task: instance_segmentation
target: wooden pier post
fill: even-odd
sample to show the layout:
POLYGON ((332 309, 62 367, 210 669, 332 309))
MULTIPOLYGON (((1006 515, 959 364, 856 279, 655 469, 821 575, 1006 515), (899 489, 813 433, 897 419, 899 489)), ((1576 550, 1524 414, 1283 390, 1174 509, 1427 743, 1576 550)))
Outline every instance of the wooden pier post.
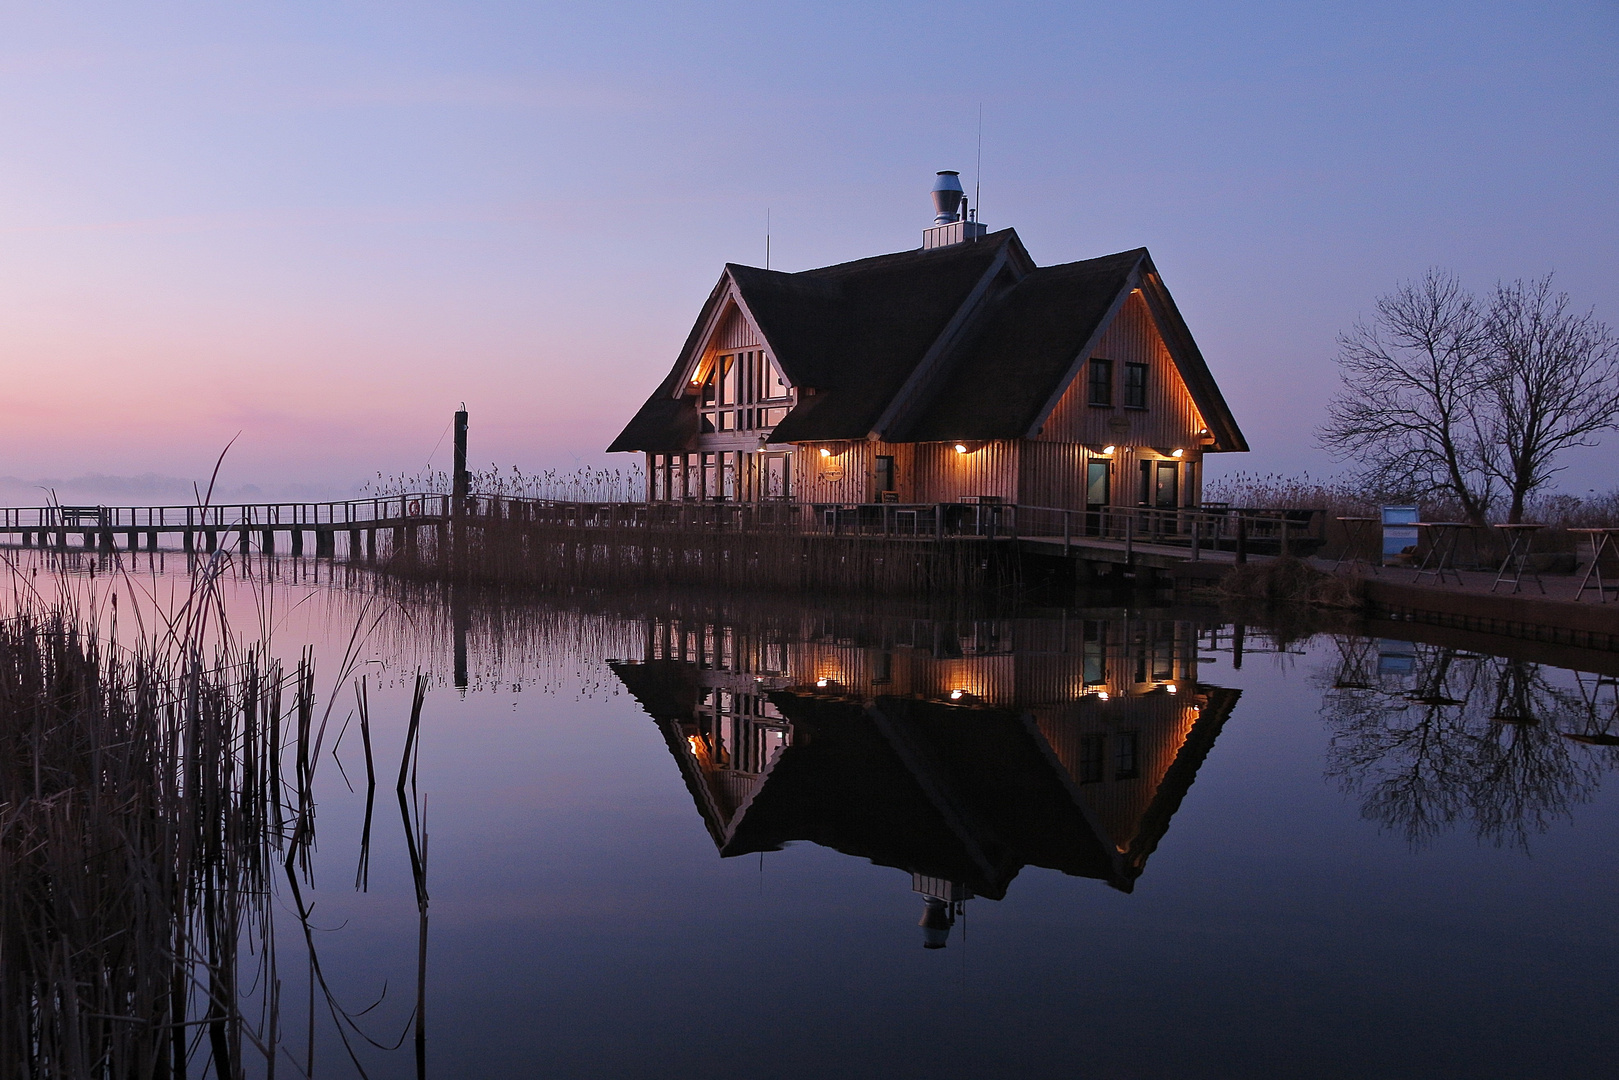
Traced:
POLYGON ((359 561, 362 556, 361 530, 350 528, 348 532, 348 541, 347 554, 349 561, 359 561))
POLYGON ((303 555, 303 530, 299 528, 294 528, 290 530, 291 546, 291 554, 296 557, 303 555))
POLYGON ((147 537, 147 551, 156 551, 158 547, 158 530, 148 530, 147 537))
POLYGON ((217 530, 210 529, 205 531, 205 548, 206 552, 211 553, 217 550, 218 542, 217 530))
POLYGON ((239 533, 238 546, 239 554, 243 556, 249 555, 250 551, 250 530, 243 526, 239 533))
POLYGON ((139 539, 140 535, 139 530, 131 528, 127 534, 127 550, 133 552, 139 550, 139 539))
POLYGON ((368 562, 375 563, 377 556, 377 549, 376 545, 377 535, 377 530, 374 528, 365 530, 365 536, 366 558, 368 562))
POLYGON ((1247 521, 1246 517, 1238 516, 1235 546, 1235 564, 1247 564, 1247 521))
POLYGON ((184 530, 183 545, 184 550, 187 554, 194 552, 195 546, 195 536, 192 529, 188 528, 184 530))
POLYGON ((261 540, 261 550, 263 554, 272 555, 275 550, 275 537, 274 530, 267 528, 262 531, 261 540))
POLYGON ((466 568, 466 526, 465 519, 470 482, 470 477, 466 467, 467 457, 468 413, 464 403, 454 417, 455 440, 454 445, 454 470, 452 479, 451 528, 451 572, 463 572, 466 568))

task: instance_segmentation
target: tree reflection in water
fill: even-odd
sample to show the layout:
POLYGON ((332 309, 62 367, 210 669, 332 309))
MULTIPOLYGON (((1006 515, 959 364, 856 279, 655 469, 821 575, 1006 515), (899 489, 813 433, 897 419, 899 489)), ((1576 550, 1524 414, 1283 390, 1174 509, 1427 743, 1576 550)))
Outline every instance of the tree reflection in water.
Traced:
POLYGON ((1480 839, 1527 850, 1529 840, 1591 798, 1614 759, 1608 736, 1615 714, 1612 679, 1582 675, 1522 660, 1481 655, 1449 647, 1337 635, 1337 658, 1324 687, 1321 712, 1332 731, 1326 772, 1348 793, 1362 797, 1362 815, 1419 847, 1464 821, 1480 839))

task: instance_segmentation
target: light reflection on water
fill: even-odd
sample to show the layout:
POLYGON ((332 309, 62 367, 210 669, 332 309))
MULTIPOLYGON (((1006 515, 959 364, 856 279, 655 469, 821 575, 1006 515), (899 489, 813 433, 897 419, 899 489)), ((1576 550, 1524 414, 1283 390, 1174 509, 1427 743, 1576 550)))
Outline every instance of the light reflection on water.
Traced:
MULTIPOLYGON (((1437 632, 1416 643, 1339 632, 1282 639, 1204 610, 1092 608, 979 617, 702 597, 548 603, 388 588, 358 569, 287 559, 229 566, 233 625, 271 629, 283 655, 311 642, 328 681, 359 625, 381 774, 398 771, 415 673, 428 677, 408 836, 426 860, 426 1058, 431 1075, 1513 1076, 1600 1071, 1618 1042, 1606 1022, 1619 955, 1612 926, 1614 799, 1605 786, 1619 738, 1614 678, 1454 648, 1437 632)), ((419 925, 406 831, 397 812, 374 825, 367 892, 354 889, 365 806, 358 738, 348 729, 318 777, 318 843, 306 903, 333 1002, 357 1016, 348 1038, 370 1076, 410 1076, 419 925)), ((109 589, 122 589, 121 634, 141 596, 163 596, 164 574, 90 576, 83 565, 65 579, 107 617, 109 589)), ((314 1012, 318 1066, 353 1072, 325 999, 314 1012)), ((305 1009, 285 1017, 284 1068, 304 1062, 305 1009)), ((306 993, 296 964, 283 959, 284 1002, 306 993)), ((343 716, 354 691, 322 683, 343 716)), ((303 935, 295 918, 278 932, 283 950, 303 935)))

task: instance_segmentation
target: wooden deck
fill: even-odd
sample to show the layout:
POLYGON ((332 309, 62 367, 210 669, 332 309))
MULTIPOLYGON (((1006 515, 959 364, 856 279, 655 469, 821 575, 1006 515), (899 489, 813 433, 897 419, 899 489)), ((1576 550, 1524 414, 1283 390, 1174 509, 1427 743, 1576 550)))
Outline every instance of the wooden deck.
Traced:
MULTIPOLYGON (((912 550, 935 543, 977 541, 1004 554, 1063 568, 1078 580, 1119 577, 1139 586, 1168 580, 1216 582, 1238 563, 1320 545, 1302 522, 1222 511, 1112 509, 1097 513, 984 502, 959 504, 587 503, 469 495, 458 515, 448 494, 420 493, 334 502, 245 504, 206 506, 0 508, 0 542, 67 550, 218 550, 303 555, 308 540, 314 556, 361 561, 413 549, 426 532, 443 552, 452 527, 513 529, 572 542, 584 539, 635 547, 643 536, 663 547, 715 533, 782 533, 883 542, 912 550)), ((1441 585, 1409 568, 1348 569, 1361 578, 1370 617, 1600 651, 1619 651, 1619 599, 1592 590, 1576 598, 1582 574, 1541 576, 1545 588, 1526 578, 1515 593, 1507 583, 1493 590, 1494 573, 1465 570, 1441 585)), ((1316 568, 1332 571, 1331 560, 1311 559, 1316 568)))

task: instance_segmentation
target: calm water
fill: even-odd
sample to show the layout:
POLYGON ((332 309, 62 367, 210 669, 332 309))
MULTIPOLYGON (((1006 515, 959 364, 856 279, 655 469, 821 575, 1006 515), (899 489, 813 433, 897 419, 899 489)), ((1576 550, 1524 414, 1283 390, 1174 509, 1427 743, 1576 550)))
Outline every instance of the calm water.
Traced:
MULTIPOLYGON (((366 805, 363 754, 352 724, 321 764, 311 934, 331 997, 308 998, 303 931, 289 913, 278 931, 286 1074, 305 1061, 310 1010, 321 1074, 354 1075, 340 1029, 370 1076, 415 1075, 410 1029, 421 929, 401 808, 393 793, 414 673, 428 674, 410 837, 426 851, 426 1070, 433 1076, 884 1077, 1558 1076, 1611 1074, 1619 1045, 1612 1017, 1619 968, 1613 679, 1432 644, 1325 634, 1284 643, 1206 610, 1091 608, 980 620, 848 611, 827 602, 728 605, 722 598, 566 608, 443 596, 384 599, 366 578, 314 582, 310 564, 283 561, 231 586, 235 624, 269 629, 282 657, 311 642, 336 730, 354 701, 341 656, 362 626, 354 662, 370 686, 379 774, 366 892, 354 888, 366 805)), ((121 583, 126 624, 134 593, 169 589, 175 578, 150 573, 121 583)))

